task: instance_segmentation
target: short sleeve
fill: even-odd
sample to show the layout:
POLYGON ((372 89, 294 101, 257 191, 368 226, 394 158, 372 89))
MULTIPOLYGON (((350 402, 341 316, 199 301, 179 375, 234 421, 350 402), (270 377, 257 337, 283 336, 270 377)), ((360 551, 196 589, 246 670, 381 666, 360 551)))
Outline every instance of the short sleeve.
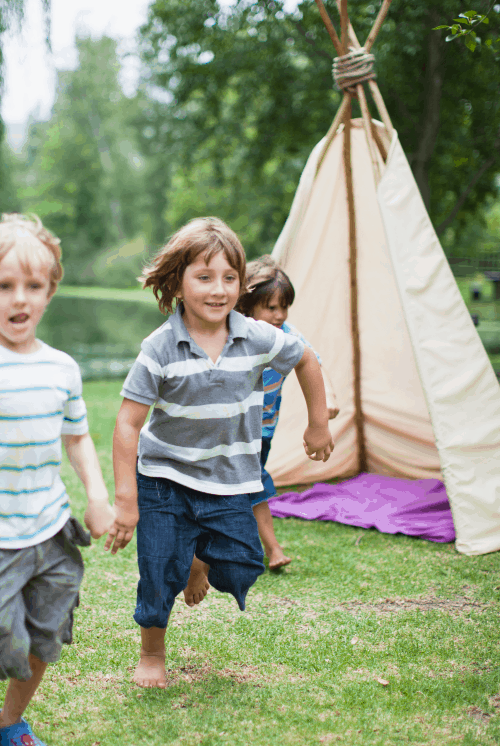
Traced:
POLYGON ((141 346, 141 350, 128 375, 123 385, 121 396, 146 405, 151 406, 158 400, 159 394, 159 388, 163 378, 163 368, 159 361, 154 347, 148 340, 144 340, 141 346))
POLYGON ((70 371, 69 396, 64 406, 63 415, 62 434, 81 435, 88 433, 88 428, 87 413, 85 403, 82 397, 82 383, 80 371, 78 365, 72 360, 70 371))
POLYGON ((322 365, 322 361, 320 356, 310 343, 306 339, 296 327, 287 322, 283 327, 283 331, 296 337, 302 341, 304 345, 311 349, 314 353, 320 365, 322 365))
POLYGON ((288 375, 301 359, 304 352, 304 344, 300 338, 287 334, 280 329, 273 328, 275 333, 275 341, 272 349, 269 355, 267 365, 274 370, 284 376, 288 375))

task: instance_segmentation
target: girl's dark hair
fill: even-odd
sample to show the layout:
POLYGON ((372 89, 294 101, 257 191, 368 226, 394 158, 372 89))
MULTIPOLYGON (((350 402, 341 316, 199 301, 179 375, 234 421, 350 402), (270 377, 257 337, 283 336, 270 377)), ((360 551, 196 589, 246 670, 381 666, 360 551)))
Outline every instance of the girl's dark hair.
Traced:
POLYGON ((247 264, 245 287, 236 305, 236 310, 247 316, 251 316, 256 305, 267 306, 274 294, 278 291, 281 305, 286 308, 293 303, 295 295, 293 286, 289 278, 283 270, 279 268, 273 258, 267 254, 247 264))
POLYGON ((181 285, 186 267, 197 259, 198 254, 206 251, 205 258, 206 265, 218 252, 223 252, 228 263, 238 274, 241 288, 244 288, 246 261, 244 250, 236 234, 220 219, 213 217, 195 218, 177 231, 159 252, 148 267, 144 268, 142 275, 138 278, 142 283, 143 288, 152 287, 155 296, 159 303, 160 311, 165 314, 173 310, 172 304, 181 285))

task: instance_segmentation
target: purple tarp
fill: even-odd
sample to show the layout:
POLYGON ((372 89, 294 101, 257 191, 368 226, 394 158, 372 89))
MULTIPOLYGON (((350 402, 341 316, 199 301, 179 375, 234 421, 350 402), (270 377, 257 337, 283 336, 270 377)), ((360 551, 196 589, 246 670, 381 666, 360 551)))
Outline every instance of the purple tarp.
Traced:
POLYGON ((328 520, 365 528, 375 528, 382 532, 391 534, 400 533, 436 542, 452 542, 456 537, 449 503, 443 483, 435 479, 407 480, 373 474, 363 473, 356 477, 336 484, 317 483, 310 489, 302 493, 289 492, 268 500, 272 515, 276 517, 293 517, 311 520, 328 520))

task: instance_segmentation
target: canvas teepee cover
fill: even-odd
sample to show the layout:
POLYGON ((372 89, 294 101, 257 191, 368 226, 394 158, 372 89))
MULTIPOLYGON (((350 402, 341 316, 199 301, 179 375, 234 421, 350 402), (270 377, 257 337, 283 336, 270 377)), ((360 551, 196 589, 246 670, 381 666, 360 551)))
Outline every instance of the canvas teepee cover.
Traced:
MULTIPOLYGON (((369 119, 362 83, 355 84, 364 119, 350 121, 350 92, 346 92, 340 109, 328 134, 314 149, 306 165, 288 219, 272 254, 293 280, 297 295, 289 317, 319 352, 338 399, 341 414, 329 424, 337 447, 327 463, 312 462, 303 454, 302 435, 308 415, 295 376, 290 376, 284 388, 281 416, 268 465, 277 485, 308 483, 366 471, 403 477, 443 479, 450 499, 459 551, 473 555, 500 549, 500 387, 457 286, 426 211, 412 173, 374 81, 368 82, 385 124, 369 119)), ((342 0, 340 7, 344 38, 359 49, 342 0)), ((335 44, 343 51, 320 0, 316 0, 335 44)), ((374 28, 379 27, 391 0, 385 0, 374 28)))

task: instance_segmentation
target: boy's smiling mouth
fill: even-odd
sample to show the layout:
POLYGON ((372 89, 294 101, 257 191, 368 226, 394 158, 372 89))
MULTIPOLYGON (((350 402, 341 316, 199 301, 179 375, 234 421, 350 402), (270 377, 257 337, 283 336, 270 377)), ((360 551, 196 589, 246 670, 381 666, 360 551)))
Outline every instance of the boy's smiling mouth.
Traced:
POLYGON ((25 313, 20 313, 10 317, 9 320, 10 321, 15 324, 20 324, 25 322, 29 319, 29 315, 25 313))

